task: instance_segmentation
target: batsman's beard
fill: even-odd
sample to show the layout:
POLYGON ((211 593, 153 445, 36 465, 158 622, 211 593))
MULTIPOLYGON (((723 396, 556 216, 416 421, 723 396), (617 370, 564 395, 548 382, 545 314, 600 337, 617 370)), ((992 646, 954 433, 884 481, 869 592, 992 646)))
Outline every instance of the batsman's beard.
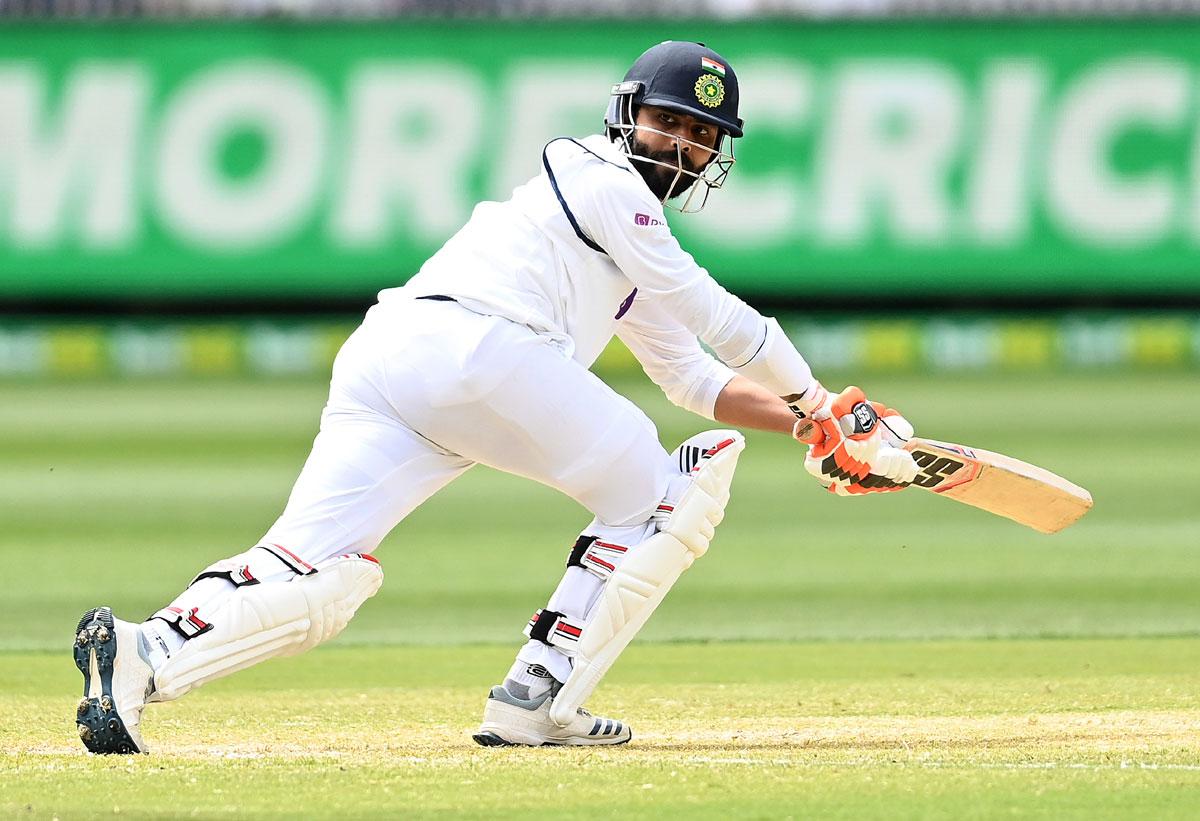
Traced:
POLYGON ((662 201, 675 198, 687 192, 693 185, 702 169, 692 164, 687 154, 673 150, 653 151, 635 135, 631 140, 631 147, 634 155, 666 164, 661 166, 651 162, 634 162, 633 164, 655 197, 662 201), (682 174, 677 170, 682 166, 682 174))

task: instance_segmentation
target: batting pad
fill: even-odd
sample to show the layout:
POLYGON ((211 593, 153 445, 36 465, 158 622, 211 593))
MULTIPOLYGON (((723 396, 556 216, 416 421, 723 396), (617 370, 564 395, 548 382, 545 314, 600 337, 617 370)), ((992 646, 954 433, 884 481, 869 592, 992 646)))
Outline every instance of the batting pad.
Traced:
POLYGON ((711 431, 700 435, 717 443, 691 471, 692 482, 680 498, 663 527, 632 551, 609 577, 589 615, 574 657, 571 675, 554 698, 550 710, 550 718, 560 726, 567 726, 617 658, 643 626, 683 572, 708 549, 716 527, 722 520, 738 458, 745 445, 744 437, 736 431, 711 431))
POLYGON ((338 635, 363 603, 377 592, 383 581, 382 568, 373 557, 363 554, 346 554, 318 565, 312 574, 237 588, 209 616, 212 628, 192 638, 154 672, 155 691, 150 701, 170 701, 205 683, 271 658, 296 655, 338 635))

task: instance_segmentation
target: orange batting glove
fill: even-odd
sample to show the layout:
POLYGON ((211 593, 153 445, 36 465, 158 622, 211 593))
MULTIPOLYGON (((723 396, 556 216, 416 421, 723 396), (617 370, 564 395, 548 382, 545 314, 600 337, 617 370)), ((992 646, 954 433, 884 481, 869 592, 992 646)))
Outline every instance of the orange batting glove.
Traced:
POLYGON ((839 495, 857 495, 898 490, 908 486, 917 473, 917 466, 910 453, 902 449, 905 440, 912 435, 912 426, 894 410, 879 403, 869 402, 861 389, 852 385, 829 401, 827 414, 817 410, 810 416, 798 419, 793 431, 794 438, 811 445, 805 460, 805 469, 831 491, 839 495))

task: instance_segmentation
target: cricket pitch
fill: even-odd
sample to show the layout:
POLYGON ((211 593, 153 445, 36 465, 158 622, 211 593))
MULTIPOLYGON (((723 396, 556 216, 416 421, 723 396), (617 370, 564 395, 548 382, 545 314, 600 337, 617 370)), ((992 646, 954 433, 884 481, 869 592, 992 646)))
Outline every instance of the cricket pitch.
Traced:
POLYGON ((21 718, 2 729, 0 814, 10 817, 387 817, 503 817, 536 813, 561 818, 646 814, 697 817, 1059 817, 1186 818, 1200 800, 1200 641, 1185 638, 1125 640, 681 644, 634 646, 595 699, 597 709, 631 722, 635 735, 631 745, 613 748, 482 749, 468 739, 495 671, 503 668, 508 648, 332 647, 219 682, 177 703, 150 707, 143 727, 154 753, 126 758, 88 756, 71 736, 76 677, 65 654, 4 653, 3 693, 21 718), (693 673, 670 680, 684 666, 693 673))

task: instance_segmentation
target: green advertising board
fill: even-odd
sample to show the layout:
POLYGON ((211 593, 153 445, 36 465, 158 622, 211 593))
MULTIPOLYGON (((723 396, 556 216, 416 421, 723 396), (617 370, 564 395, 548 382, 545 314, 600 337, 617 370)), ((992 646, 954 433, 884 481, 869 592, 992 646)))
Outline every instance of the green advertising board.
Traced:
POLYGON ((672 218, 683 244, 726 285, 741 292, 797 297, 812 294, 1200 293, 1200 24, 1188 21, 824 24, 773 21, 703 23, 432 21, 360 24, 12 25, 0 30, 0 297, 362 295, 403 281, 468 218, 477 200, 500 199, 539 169, 540 146, 552 136, 597 132, 611 85, 644 47, 667 37, 702 39, 727 56, 741 75, 746 132, 731 179, 703 213, 672 218))

